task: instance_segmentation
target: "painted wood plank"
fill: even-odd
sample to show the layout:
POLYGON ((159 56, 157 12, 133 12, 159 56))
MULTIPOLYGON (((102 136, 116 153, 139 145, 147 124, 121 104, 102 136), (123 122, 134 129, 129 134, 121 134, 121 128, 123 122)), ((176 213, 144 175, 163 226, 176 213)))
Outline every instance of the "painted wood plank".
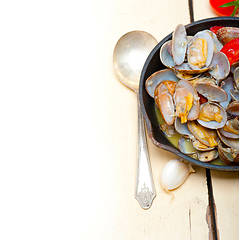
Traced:
MULTIPOLYGON (((92 51, 94 63, 91 67, 91 71, 84 73, 82 79, 92 79, 90 101, 93 117, 90 121, 94 136, 93 147, 90 152, 90 157, 86 165, 92 173, 89 186, 84 188, 88 194, 89 202, 83 198, 81 203, 86 205, 82 210, 81 218, 88 220, 83 222, 81 239, 151 239, 169 239, 200 240, 209 238, 209 230, 206 217, 208 201, 205 170, 201 168, 196 168, 196 173, 192 174, 182 186, 175 191, 175 196, 173 200, 171 195, 164 192, 160 184, 160 173, 165 163, 177 156, 157 148, 148 140, 149 151, 157 195, 150 210, 142 210, 134 196, 135 178, 136 173, 137 125, 137 106, 135 94, 118 81, 113 69, 112 60, 114 45, 122 35, 129 31, 136 30, 143 30, 152 34, 159 41, 172 31, 178 23, 188 24, 190 20, 188 9, 188 0, 182 0, 179 5, 173 0, 154 0, 146 1, 138 0, 128 1, 124 0, 112 1, 106 0, 98 1, 90 0, 86 2, 93 8, 91 16, 94 20, 92 27, 93 31, 89 33, 94 44, 92 51)), ((88 122, 84 132, 87 133, 88 122)))

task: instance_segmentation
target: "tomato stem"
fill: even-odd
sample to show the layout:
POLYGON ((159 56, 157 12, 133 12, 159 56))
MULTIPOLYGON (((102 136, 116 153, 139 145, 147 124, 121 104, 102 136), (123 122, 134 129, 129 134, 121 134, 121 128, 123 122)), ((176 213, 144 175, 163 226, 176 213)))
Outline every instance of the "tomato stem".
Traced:
POLYGON ((218 7, 229 7, 234 6, 234 9, 231 15, 232 16, 234 16, 236 13, 239 7, 239 0, 235 0, 237 1, 232 1, 224 4, 218 7))

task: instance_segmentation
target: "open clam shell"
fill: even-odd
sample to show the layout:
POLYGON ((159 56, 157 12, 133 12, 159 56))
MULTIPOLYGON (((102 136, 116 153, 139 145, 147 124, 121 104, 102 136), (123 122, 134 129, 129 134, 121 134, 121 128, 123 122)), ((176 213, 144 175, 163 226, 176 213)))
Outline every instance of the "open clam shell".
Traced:
POLYGON ((197 122, 198 121, 190 121, 187 123, 188 127, 188 128, 195 138, 203 144, 210 147, 214 147, 217 145, 214 145, 210 144, 209 139, 209 137, 214 139, 215 142, 219 141, 218 140, 218 136, 216 130, 212 129, 208 129, 204 127, 199 125, 197 122))
MULTIPOLYGON (((174 113, 174 106, 173 97, 166 85, 165 86, 164 81, 163 81, 159 83, 155 90, 154 99, 156 104, 159 108, 163 118, 166 123, 166 124, 171 125, 174 123, 175 116, 174 113)), ((166 79, 165 81, 167 81, 166 79)))
POLYGON ((146 80, 145 85, 146 90, 151 97, 154 98, 154 92, 156 87, 160 82, 165 80, 169 80, 177 82, 179 80, 176 76, 173 70, 169 69, 165 69, 158 71, 154 73, 146 80))
POLYGON ((187 45, 188 41, 187 39, 187 35, 185 27, 183 24, 178 24, 180 25, 177 25, 172 35, 172 50, 174 62, 178 65, 181 65, 184 61, 186 53, 187 45))
POLYGON ((212 147, 205 145, 195 138, 191 138, 192 143, 194 148, 199 151, 209 151, 214 149, 216 147, 212 147))
POLYGON ((227 165, 239 165, 239 151, 230 147, 224 147, 222 142, 220 141, 219 140, 218 147, 218 152, 221 160, 227 165))
POLYGON ((235 149, 239 150, 239 139, 228 138, 223 135, 218 131, 217 132, 219 137, 222 142, 227 146, 233 149, 235 149))
POLYGON ((202 111, 203 111, 209 115, 212 113, 218 114, 220 118, 215 117, 216 120, 211 120, 210 121, 210 117, 205 116, 206 120, 197 119, 198 123, 206 128, 213 129, 217 129, 221 128, 226 124, 227 118, 227 114, 224 108, 218 104, 211 102, 207 102, 205 103, 200 105, 200 110, 199 117, 202 111), (218 119, 220 120, 217 121, 217 118, 218 119))
POLYGON ((177 108, 182 101, 185 101, 185 97, 189 95, 190 93, 193 97, 193 103, 191 108, 187 116, 187 120, 194 120, 198 117, 199 111, 199 98, 197 92, 194 87, 189 81, 185 80, 179 80, 175 89, 175 92, 173 96, 174 101, 177 111, 177 108))
POLYGON ((205 67, 208 68, 211 63, 213 57, 214 47, 214 43, 212 38, 210 34, 206 31, 199 31, 199 32, 195 34, 193 38, 188 45, 187 52, 187 58, 189 65, 192 69, 201 69, 205 67))
POLYGON ((207 82, 199 82, 195 84, 195 87, 198 92, 210 101, 219 102, 225 102, 228 98, 228 96, 226 92, 220 87, 214 84, 207 82))
POLYGON ((230 95, 234 101, 239 101, 239 90, 231 89, 230 90, 230 95))
POLYGON ((188 128, 187 123, 181 123, 181 119, 177 117, 175 119, 174 126, 176 131, 180 134, 186 138, 190 138, 191 134, 192 135, 188 128))
POLYGON ((226 109, 227 113, 228 113, 232 116, 238 116, 239 114, 239 101, 234 101, 230 103, 226 109))
POLYGON ((160 50, 160 59, 163 64, 167 67, 170 68, 174 67, 177 64, 174 61, 172 54, 170 54, 169 49, 171 49, 172 42, 171 40, 166 42, 162 45, 162 46, 160 50))
POLYGON ((197 151, 193 146, 191 141, 189 141, 191 140, 183 137, 181 137, 178 142, 178 146, 181 152, 187 155, 191 155, 196 153, 197 151))
POLYGON ((223 128, 219 128, 221 129, 218 129, 219 133, 225 137, 227 138, 238 139, 239 139, 239 135, 237 134, 225 131, 223 128))

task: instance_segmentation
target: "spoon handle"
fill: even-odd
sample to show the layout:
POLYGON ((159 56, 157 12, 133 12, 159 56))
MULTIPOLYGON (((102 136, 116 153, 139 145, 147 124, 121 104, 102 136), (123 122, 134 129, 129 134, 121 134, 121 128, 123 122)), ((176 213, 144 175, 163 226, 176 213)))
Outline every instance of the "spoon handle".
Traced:
POLYGON ((137 96, 138 108, 138 144, 137 165, 136 185, 135 192, 135 197, 138 201, 140 205, 143 209, 147 209, 151 207, 152 202, 156 195, 156 193, 153 180, 152 171, 150 163, 147 144, 144 120, 140 105, 139 97, 139 93, 137 92, 136 91, 137 96))

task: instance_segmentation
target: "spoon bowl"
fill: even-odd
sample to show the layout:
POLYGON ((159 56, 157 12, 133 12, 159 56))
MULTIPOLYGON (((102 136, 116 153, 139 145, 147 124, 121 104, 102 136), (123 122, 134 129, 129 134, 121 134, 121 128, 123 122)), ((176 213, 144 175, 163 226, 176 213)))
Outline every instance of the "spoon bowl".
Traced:
POLYGON ((156 46, 157 42, 155 38, 147 32, 141 31, 133 31, 127 33, 120 38, 115 47, 113 55, 113 61, 115 69, 116 74, 120 81, 135 92, 137 96, 138 106, 138 143, 137 166, 137 171, 135 193, 135 197, 139 202, 140 206, 144 209, 147 209, 151 206, 152 202, 156 195, 152 174, 147 145, 146 138, 144 121, 140 105, 139 96, 139 88, 140 76, 145 62, 148 56, 152 49, 156 46))

